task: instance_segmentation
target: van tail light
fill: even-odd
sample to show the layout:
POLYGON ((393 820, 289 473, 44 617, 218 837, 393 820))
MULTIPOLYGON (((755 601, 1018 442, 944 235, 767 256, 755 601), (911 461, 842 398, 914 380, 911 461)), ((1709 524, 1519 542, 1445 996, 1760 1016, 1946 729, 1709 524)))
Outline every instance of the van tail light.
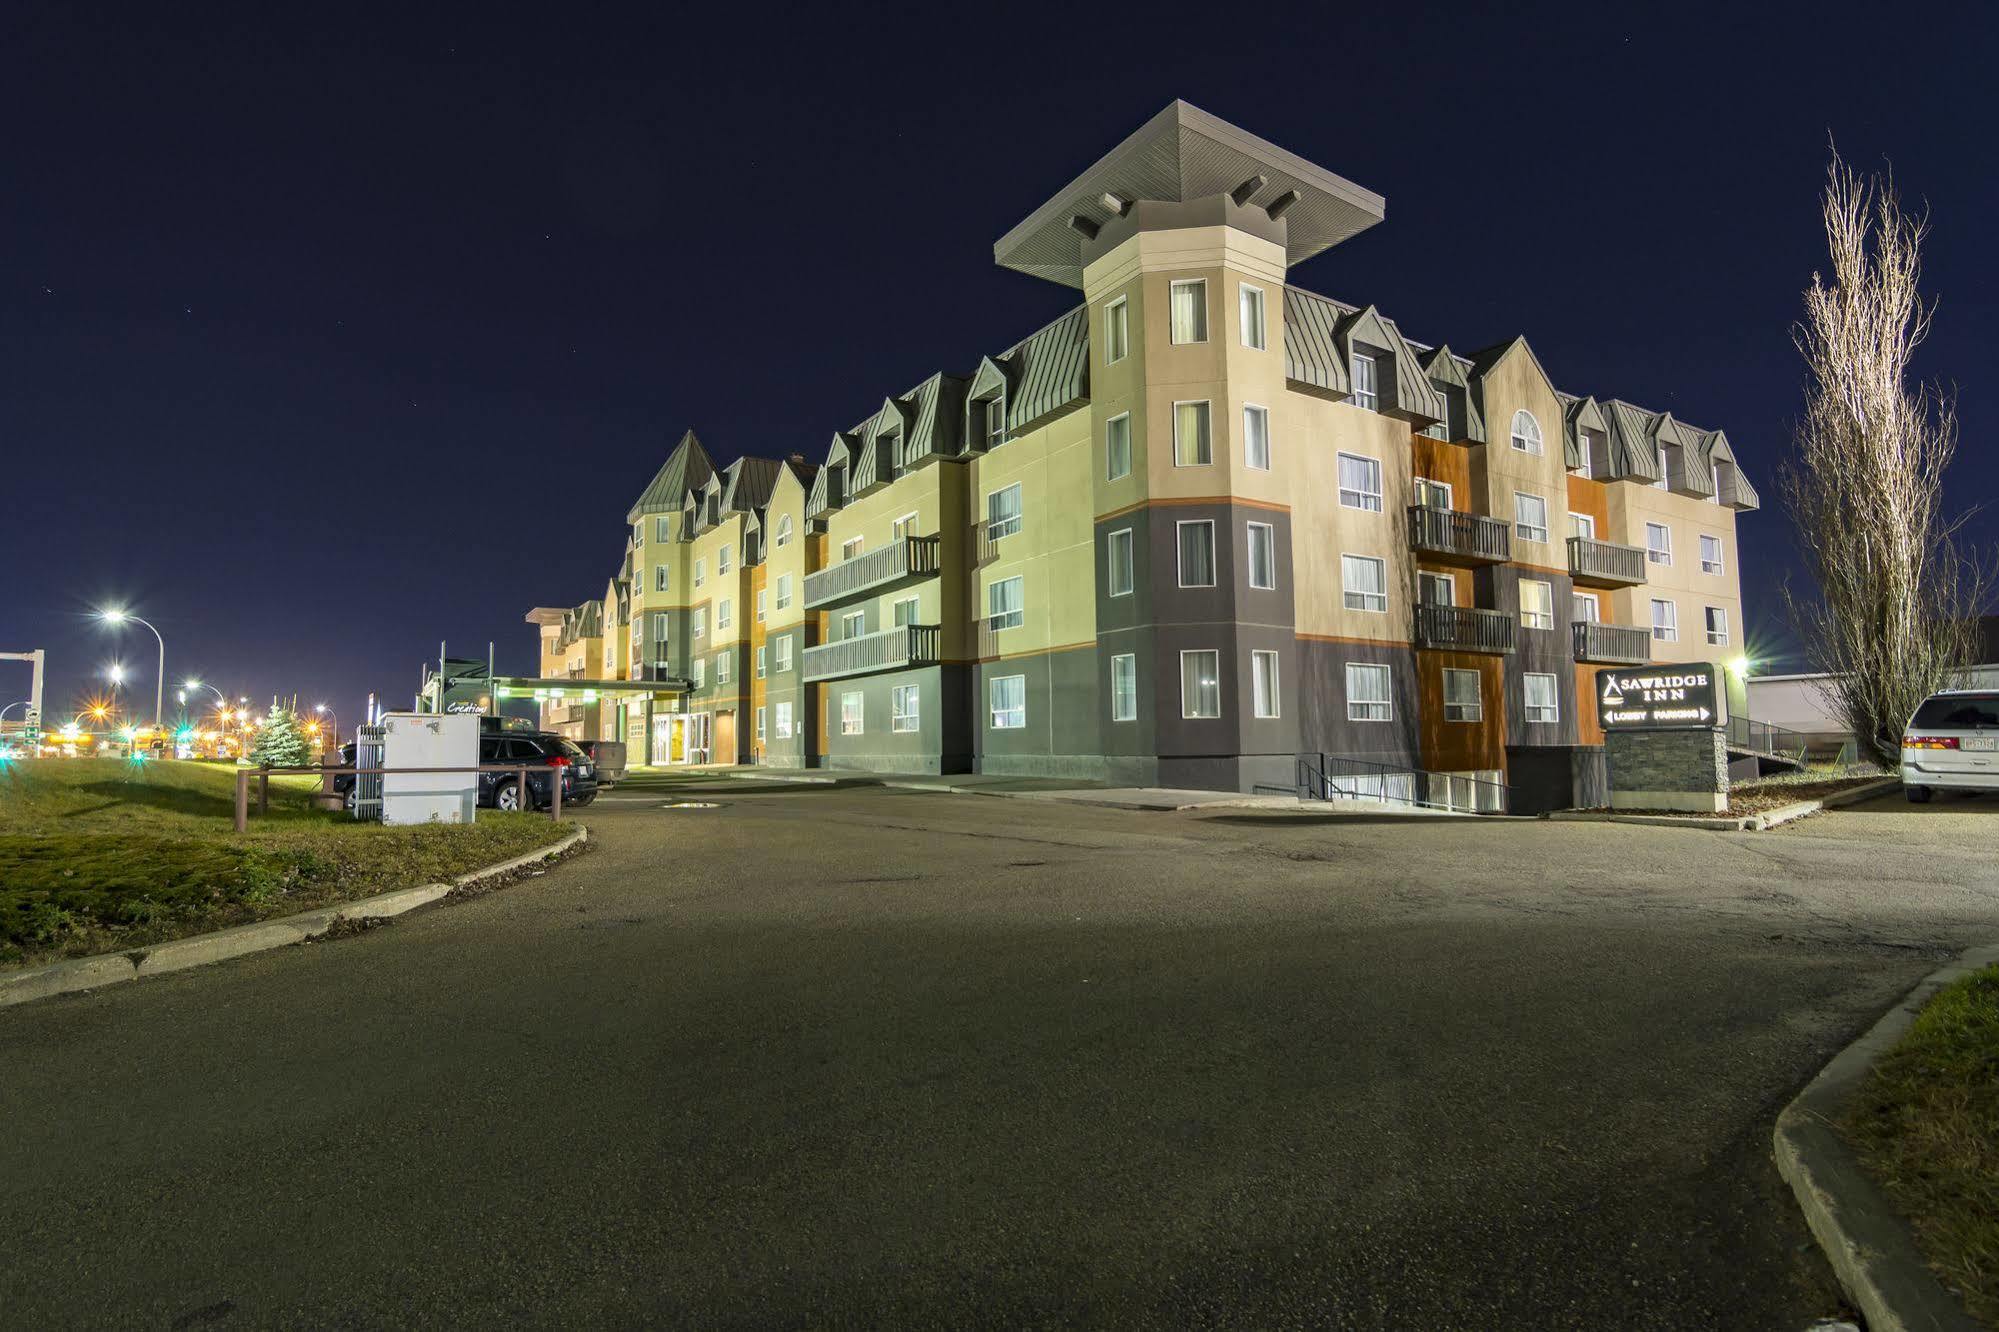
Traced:
POLYGON ((549 756, 547 760, 547 766, 560 768, 570 766, 572 761, 567 756, 559 755, 549 756))
POLYGON ((1904 749, 1955 750, 1959 749, 1959 738, 1954 736, 1937 736, 1905 735, 1902 742, 1904 749))

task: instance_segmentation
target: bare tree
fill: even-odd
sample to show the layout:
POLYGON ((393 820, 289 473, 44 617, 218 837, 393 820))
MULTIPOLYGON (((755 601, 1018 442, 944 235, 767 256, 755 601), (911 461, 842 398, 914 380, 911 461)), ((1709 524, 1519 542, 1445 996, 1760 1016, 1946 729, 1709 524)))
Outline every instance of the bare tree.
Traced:
POLYGON ((1862 752, 1890 766, 1899 760, 1901 729, 1920 701, 1971 662, 1978 616, 1993 583, 1986 565, 1958 539, 1970 511, 1945 509, 1945 475, 1959 439, 1954 396, 1934 386, 1908 383, 1908 362, 1929 333, 1935 305, 1919 294, 1920 259, 1929 219, 1905 212, 1890 180, 1860 176, 1833 153, 1822 207, 1832 269, 1828 281, 1815 272, 1794 337, 1812 375, 1804 416, 1796 428, 1796 457, 1783 467, 1782 490, 1817 581, 1818 597, 1807 600, 1785 590, 1786 608, 1812 667, 1825 674, 1826 700, 1848 719, 1862 752))

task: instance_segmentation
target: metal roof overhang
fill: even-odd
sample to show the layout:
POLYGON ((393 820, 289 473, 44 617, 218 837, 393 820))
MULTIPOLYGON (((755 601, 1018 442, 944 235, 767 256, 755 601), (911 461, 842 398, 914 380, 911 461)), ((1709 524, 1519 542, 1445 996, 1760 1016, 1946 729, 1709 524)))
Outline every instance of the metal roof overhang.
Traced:
POLYGON ((532 695, 536 690, 549 691, 561 690, 565 693, 595 692, 601 695, 643 695, 690 692, 692 682, 681 678, 641 681, 618 679, 583 679, 568 677, 525 677, 497 675, 491 678, 494 690, 503 690, 514 696, 532 695))
POLYGON ((1082 287, 1082 235, 1070 226, 1070 218, 1079 215, 1099 224, 1112 215, 1101 200, 1107 192, 1127 201, 1158 200, 1181 202, 1225 194, 1256 175, 1266 179, 1253 198, 1266 204, 1293 190, 1299 199, 1285 211, 1287 264, 1295 265, 1383 220, 1384 198, 1178 99, 1054 195, 994 245, 996 263, 1073 287, 1082 287))

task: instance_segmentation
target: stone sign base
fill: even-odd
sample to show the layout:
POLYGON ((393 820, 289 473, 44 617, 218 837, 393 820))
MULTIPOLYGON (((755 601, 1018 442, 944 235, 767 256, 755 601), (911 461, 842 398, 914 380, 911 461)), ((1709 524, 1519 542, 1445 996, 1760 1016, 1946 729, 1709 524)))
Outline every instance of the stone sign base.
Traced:
POLYGON ((1653 809, 1716 813, 1728 811, 1728 762, 1724 734, 1716 729, 1611 732, 1604 737, 1611 809, 1653 809))

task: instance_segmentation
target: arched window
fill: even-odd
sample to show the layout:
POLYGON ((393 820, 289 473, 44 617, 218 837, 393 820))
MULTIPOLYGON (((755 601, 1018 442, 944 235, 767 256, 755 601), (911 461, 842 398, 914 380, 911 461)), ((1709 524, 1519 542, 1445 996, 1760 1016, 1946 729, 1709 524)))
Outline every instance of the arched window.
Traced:
POLYGON ((1541 454, 1544 450, 1541 430, 1537 420, 1531 413, 1523 409, 1514 414, 1511 430, 1511 444, 1514 449, 1533 454, 1541 454))
POLYGON ((793 528, 792 519, 788 513, 781 516, 776 532, 776 547, 786 546, 790 542, 793 528))

